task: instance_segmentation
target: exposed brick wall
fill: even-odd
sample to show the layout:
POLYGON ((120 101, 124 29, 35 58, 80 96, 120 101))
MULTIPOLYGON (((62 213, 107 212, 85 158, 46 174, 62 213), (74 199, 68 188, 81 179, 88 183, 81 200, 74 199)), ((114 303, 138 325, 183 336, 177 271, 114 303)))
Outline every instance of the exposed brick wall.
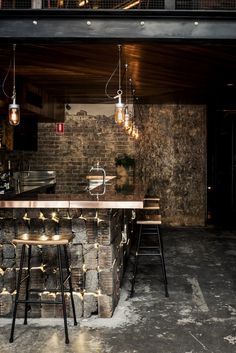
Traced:
MULTIPOLYGON (((98 160, 106 170, 107 174, 114 175, 115 171, 115 157, 119 154, 127 153, 133 155, 134 153, 134 141, 124 133, 122 127, 116 125, 112 115, 107 116, 98 111, 96 116, 90 115, 83 112, 79 113, 81 106, 72 105, 74 112, 66 111, 65 126, 65 133, 61 136, 55 134, 55 125, 48 123, 39 123, 38 138, 38 151, 30 157, 30 161, 31 169, 49 169, 57 171, 57 187, 56 191, 60 193, 65 193, 69 192, 76 193, 78 189, 78 184, 81 180, 81 176, 87 174, 92 165, 95 165, 98 160)), ((114 108, 112 105, 111 109, 113 112, 114 108)), ((102 109, 101 104, 98 109, 102 109)))

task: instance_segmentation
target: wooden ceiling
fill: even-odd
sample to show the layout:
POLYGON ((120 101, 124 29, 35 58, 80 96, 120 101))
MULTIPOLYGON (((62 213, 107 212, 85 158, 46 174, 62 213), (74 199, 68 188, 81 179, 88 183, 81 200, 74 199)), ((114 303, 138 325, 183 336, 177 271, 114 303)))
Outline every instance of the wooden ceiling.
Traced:
MULTIPOLYGON (((212 42, 199 43, 175 42, 170 43, 150 41, 122 43, 122 64, 128 63, 128 76, 132 77, 132 81, 135 88, 136 96, 143 102, 152 102, 156 103, 169 102, 204 102, 218 96, 231 97, 231 93, 236 85, 236 43, 222 44, 212 42)), ((105 93, 105 86, 117 64, 118 58, 118 43, 90 42, 46 42, 20 43, 16 45, 16 80, 23 78, 39 87, 43 87, 51 96, 57 97, 59 101, 66 103, 85 102, 97 102, 101 103, 109 101, 105 93)), ((0 78, 2 83, 6 74, 12 54, 12 43, 2 43, 0 47, 0 78)), ((115 96, 118 85, 117 72, 110 81, 108 88, 109 95, 115 96)), ((12 78, 8 75, 6 82, 12 78)), ((0 98, 4 96, 1 91, 0 98)))

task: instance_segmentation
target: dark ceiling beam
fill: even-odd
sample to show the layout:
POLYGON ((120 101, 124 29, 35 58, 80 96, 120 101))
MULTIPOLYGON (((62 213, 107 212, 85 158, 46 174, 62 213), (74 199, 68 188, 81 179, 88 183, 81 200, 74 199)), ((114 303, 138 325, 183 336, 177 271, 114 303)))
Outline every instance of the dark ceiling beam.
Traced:
POLYGON ((116 39, 123 40, 170 40, 223 40, 234 41, 236 38, 236 23, 234 11, 228 12, 185 12, 174 11, 170 12, 150 11, 138 11, 132 12, 128 11, 120 13, 120 11, 64 11, 60 10, 50 11, 34 11, 30 10, 26 11, 14 11, 0 11, 0 39, 3 40, 46 40, 102 40, 112 40, 116 39))

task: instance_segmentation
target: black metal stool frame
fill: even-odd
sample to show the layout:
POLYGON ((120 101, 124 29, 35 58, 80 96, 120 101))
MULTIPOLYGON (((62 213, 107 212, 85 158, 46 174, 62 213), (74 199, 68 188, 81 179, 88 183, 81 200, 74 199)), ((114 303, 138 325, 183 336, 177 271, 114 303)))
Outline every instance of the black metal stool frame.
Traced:
POLYGON ((137 224, 139 224, 139 232, 137 244, 136 248, 133 275, 131 289, 130 297, 133 297, 136 278, 138 266, 138 260, 139 256, 156 256, 160 257, 161 261, 161 266, 164 285, 165 292, 165 296, 169 298, 168 287, 168 283, 167 279, 165 263, 163 245, 162 237, 159 225, 157 224, 142 224, 142 221, 138 221, 137 224), (142 235, 144 235, 145 234, 156 234, 158 239, 158 245, 156 246, 141 246, 142 235), (146 233, 143 232, 144 228, 145 225, 146 229, 146 233), (140 250, 143 250, 147 252, 140 252, 140 250), (149 252, 146 251, 151 250, 152 252, 147 253, 149 252), (158 251, 156 252, 152 251, 154 250, 158 251))
MULTIPOLYGON (((77 324, 73 294, 72 283, 71 276, 69 268, 69 263, 67 250, 67 246, 63 244, 67 276, 65 279, 63 279, 62 262, 61 245, 56 245, 57 249, 57 254, 59 273, 59 278, 61 294, 61 300, 59 301, 33 300, 29 300, 30 292, 41 292, 42 290, 33 289, 29 291, 30 279, 31 251, 33 245, 28 245, 28 257, 27 270, 27 274, 22 280, 22 274, 25 256, 26 250, 26 244, 23 244, 21 254, 20 265, 16 290, 16 294, 13 312, 13 317, 9 342, 12 343, 14 338, 14 333, 17 309, 19 303, 25 303, 24 320, 24 325, 28 324, 27 323, 27 316, 30 305, 28 304, 62 304, 63 312, 64 323, 65 339, 65 343, 68 344, 69 343, 69 339, 67 321, 66 305, 65 301, 64 292, 70 292, 71 303, 72 307, 74 323, 75 327, 77 324), (19 300, 21 285, 26 279, 26 285, 25 300, 19 300), (68 279, 69 285, 69 290, 64 290, 64 284, 68 279)), ((51 292, 58 292, 58 289, 50 289, 51 292)))

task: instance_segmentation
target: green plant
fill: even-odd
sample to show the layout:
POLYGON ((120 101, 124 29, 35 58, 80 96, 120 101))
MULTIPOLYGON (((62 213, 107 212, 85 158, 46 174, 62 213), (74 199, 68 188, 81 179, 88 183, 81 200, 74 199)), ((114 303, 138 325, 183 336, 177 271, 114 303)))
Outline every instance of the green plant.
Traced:
POLYGON ((115 165, 118 166, 122 166, 127 169, 130 167, 134 167, 135 166, 135 162, 134 158, 131 157, 126 154, 125 154, 122 156, 116 157, 115 160, 115 165))

